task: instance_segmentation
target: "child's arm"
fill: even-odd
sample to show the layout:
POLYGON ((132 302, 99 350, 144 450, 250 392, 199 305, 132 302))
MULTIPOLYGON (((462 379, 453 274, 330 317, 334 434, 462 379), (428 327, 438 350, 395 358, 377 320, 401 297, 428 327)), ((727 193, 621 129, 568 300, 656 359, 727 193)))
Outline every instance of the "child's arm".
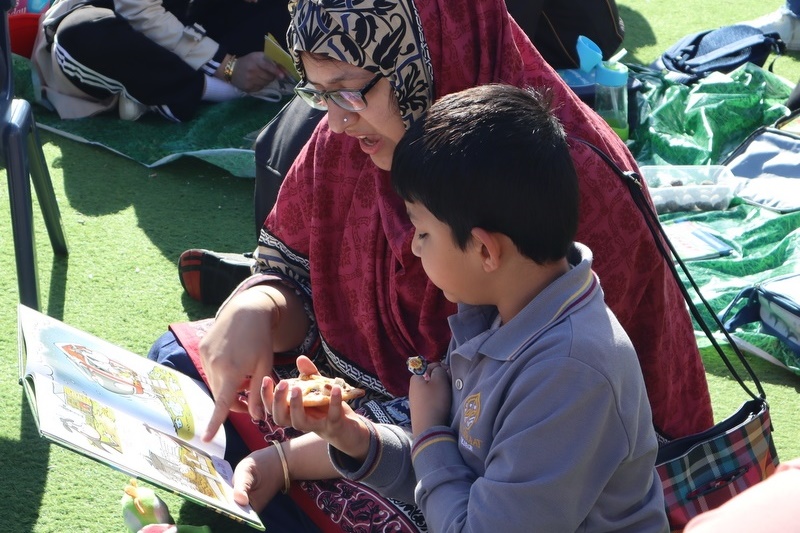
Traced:
MULTIPOLYGON (((287 454, 291 479, 324 479, 308 477, 312 472, 331 473, 369 485, 386 496, 412 503, 415 480, 411 466, 410 451, 411 438, 407 431, 397 426, 372 423, 356 413, 342 399, 342 392, 339 386, 333 386, 329 405, 322 407, 304 407, 299 387, 289 387, 283 381, 276 384, 269 378, 264 378, 262 389, 262 399, 276 423, 307 432, 303 437, 290 441, 287 454), (314 454, 306 453, 303 445, 303 459, 293 460, 295 442, 301 440, 305 443, 308 438, 327 445, 321 449, 314 445, 314 454), (328 464, 324 468, 312 466, 322 461, 328 464)), ((248 466, 236 468, 243 471, 240 484, 245 492, 248 483, 254 486, 248 493, 265 491, 272 497, 277 491, 278 482, 270 481, 270 476, 282 478, 276 452, 271 460, 268 456, 270 447, 246 458, 241 464, 247 462, 248 466), (260 479, 262 485, 271 487, 263 489, 256 485, 260 479)), ((306 356, 298 356, 297 366, 300 373, 312 375, 319 373, 314 364, 306 356)))
MULTIPOLYGON (((300 388, 296 387, 290 388, 283 380, 275 384, 270 377, 264 377, 261 390, 262 400, 276 423, 285 426, 290 426, 300 431, 315 433, 334 447, 358 461, 363 461, 369 448, 370 434, 365 421, 350 408, 342 399, 342 390, 338 385, 334 385, 331 391, 330 404, 317 407, 304 406, 300 388)), ((309 375, 320 374, 312 361, 305 356, 299 356, 296 361, 299 373, 309 375)))
POLYGON ((450 409, 452 398, 450 380, 446 367, 438 365, 429 370, 425 375, 415 375, 411 377, 409 389, 409 398, 412 426, 412 432, 414 437, 434 426, 449 425, 450 409))

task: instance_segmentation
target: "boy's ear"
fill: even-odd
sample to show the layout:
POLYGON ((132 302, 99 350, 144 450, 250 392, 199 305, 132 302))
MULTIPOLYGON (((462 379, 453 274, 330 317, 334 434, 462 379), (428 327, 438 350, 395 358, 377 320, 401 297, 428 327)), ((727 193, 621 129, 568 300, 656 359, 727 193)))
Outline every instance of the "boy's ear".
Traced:
POLYGON ((481 261, 484 271, 488 273, 493 271, 499 268, 502 258, 503 244, 499 234, 477 227, 472 229, 471 233, 474 240, 476 248, 481 257, 481 261))

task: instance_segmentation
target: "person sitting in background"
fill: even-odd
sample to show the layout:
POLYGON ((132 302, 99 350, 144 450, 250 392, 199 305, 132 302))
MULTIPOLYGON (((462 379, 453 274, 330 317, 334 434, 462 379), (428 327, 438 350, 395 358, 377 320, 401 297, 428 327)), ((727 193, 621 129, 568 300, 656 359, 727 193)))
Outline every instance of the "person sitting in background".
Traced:
MULTIPOLYGON (((418 504, 431 531, 570 531, 667 532, 668 526, 661 483, 654 466, 658 447, 646 391, 634 347, 605 302, 601 285, 592 270, 592 251, 574 241, 579 215, 578 181, 563 128, 550 111, 546 96, 507 85, 486 85, 445 96, 411 127, 395 149, 391 172, 393 186, 403 199, 415 232, 411 247, 430 279, 459 310, 449 319, 453 337, 445 361, 420 367, 408 386, 412 435, 396 425, 372 423, 349 408, 335 384, 328 409, 305 408, 297 388, 265 378, 262 394, 275 423, 317 433, 329 443, 329 456, 341 474, 372 487, 388 497, 418 504)), ((247 502, 246 494, 267 477, 255 457, 237 467, 235 491, 241 505, 247 502)), ((307 373, 316 373, 309 360, 298 360, 307 373)))
POLYGON ((759 29, 764 33, 778 33, 786 45, 787 49, 793 51, 800 51, 800 0, 786 0, 785 4, 776 10, 768 14, 753 20, 742 22, 742 24, 750 25, 759 29))
POLYGON ((276 0, 247 1, 241 0, 151 0, 58 0, 42 17, 31 60, 41 82, 41 94, 36 96, 50 103, 62 119, 84 117, 117 108, 121 119, 135 120, 152 110, 173 121, 181 122, 191 119, 203 102, 221 102, 262 90, 277 79, 282 79, 287 75, 263 54, 265 33, 284 37, 289 19, 286 3, 276 0))
MULTIPOLYGON (((759 18, 741 23, 760 29, 764 33, 778 33, 781 39, 786 44, 786 48, 791 51, 800 51, 800 0, 786 0, 785 4, 774 11, 759 18)), ((800 109, 800 84, 798 82, 788 98, 785 105, 792 111, 800 109)))

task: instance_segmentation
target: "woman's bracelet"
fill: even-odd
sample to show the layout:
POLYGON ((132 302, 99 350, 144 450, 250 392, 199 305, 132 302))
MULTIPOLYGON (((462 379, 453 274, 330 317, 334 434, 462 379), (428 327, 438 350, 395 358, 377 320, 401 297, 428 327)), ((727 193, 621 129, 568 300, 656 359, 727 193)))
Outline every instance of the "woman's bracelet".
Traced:
POLYGON ((230 83, 232 80, 233 73, 237 59, 236 55, 231 55, 230 59, 226 62, 223 72, 223 76, 225 80, 230 83))
POLYGON ((284 477, 284 486, 281 492, 285 494, 289 491, 291 482, 290 478, 289 473, 288 463, 280 441, 273 440, 269 442, 271 442, 275 447, 280 459, 283 471, 284 477))

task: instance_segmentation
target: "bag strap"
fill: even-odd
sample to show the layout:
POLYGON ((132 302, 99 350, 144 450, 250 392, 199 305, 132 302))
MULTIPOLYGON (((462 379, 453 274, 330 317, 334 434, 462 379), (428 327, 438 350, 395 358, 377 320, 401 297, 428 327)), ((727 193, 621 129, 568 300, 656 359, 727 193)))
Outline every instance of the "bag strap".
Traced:
POLYGON ((754 399, 766 399, 766 394, 759 379, 711 306, 704 297, 685 264, 664 231, 657 214, 643 193, 642 179, 636 171, 624 171, 604 152, 590 142, 574 137, 569 137, 592 149, 617 175, 627 187, 644 218, 657 246, 674 277, 695 320, 708 338, 725 365, 745 392, 754 399), (758 395, 754 394, 741 377, 717 341, 681 279, 676 267, 676 262, 713 320, 718 330, 722 332, 738 359, 749 375, 757 390, 758 395))
POLYGON ((747 287, 741 291, 719 315, 722 323, 727 331, 733 331, 737 328, 743 325, 759 321, 760 319, 760 306, 757 293, 754 287, 747 287), (732 317, 728 319, 728 315, 733 312, 737 305, 741 300, 745 300, 743 307, 734 313, 732 317))

